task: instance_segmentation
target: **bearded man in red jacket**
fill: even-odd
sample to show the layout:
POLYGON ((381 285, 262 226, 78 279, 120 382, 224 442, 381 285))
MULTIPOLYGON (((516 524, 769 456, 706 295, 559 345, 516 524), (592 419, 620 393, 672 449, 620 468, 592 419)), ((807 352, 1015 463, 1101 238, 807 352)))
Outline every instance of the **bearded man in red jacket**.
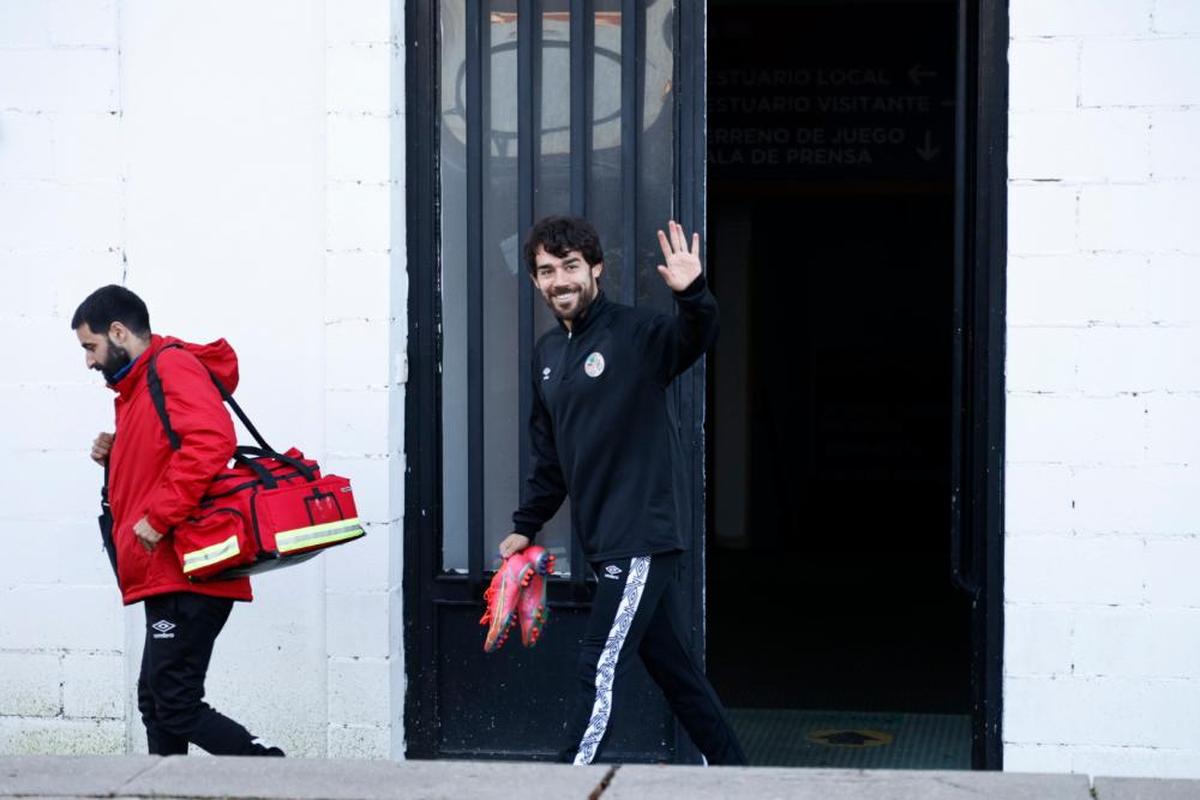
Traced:
POLYGON ((216 376, 232 393, 238 382, 237 356, 224 339, 200 346, 152 334, 146 305, 135 293, 114 284, 94 291, 77 309, 70 324, 84 350, 86 367, 100 371, 115 394, 116 433, 101 433, 94 442, 91 457, 105 468, 108 504, 111 511, 111 544, 106 541, 125 605, 143 601, 146 615, 146 631, 137 700, 147 732, 149 753, 159 755, 187 754, 189 742, 215 755, 283 755, 282 751, 252 736, 244 727, 204 703, 204 683, 215 640, 228 618, 234 601, 252 600, 249 578, 197 583, 188 581, 170 541, 172 528, 193 513, 211 480, 225 467, 237 447, 233 423, 211 376, 216 376), (171 426, 179 436, 179 447, 172 448, 148 387, 148 365, 154 359, 171 426))

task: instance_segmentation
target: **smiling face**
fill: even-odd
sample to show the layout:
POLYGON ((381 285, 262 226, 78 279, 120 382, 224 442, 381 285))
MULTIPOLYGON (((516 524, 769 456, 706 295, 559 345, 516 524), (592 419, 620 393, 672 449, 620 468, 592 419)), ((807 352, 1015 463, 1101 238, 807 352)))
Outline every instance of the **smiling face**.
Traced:
POLYGON ((535 266, 532 278, 552 312, 570 329, 574 320, 588 308, 598 294, 598 280, 603 270, 603 263, 589 264, 579 250, 572 250, 560 257, 547 252, 544 247, 539 246, 535 254, 535 266))

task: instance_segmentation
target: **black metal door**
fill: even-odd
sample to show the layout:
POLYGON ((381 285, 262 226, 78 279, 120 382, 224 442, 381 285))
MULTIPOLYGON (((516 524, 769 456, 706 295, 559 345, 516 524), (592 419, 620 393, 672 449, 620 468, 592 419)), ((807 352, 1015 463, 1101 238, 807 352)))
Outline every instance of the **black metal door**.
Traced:
MULTIPOLYGON (((406 737, 409 757, 550 758, 557 751, 593 579, 568 531, 565 507, 540 537, 558 557, 558 572, 549 586, 552 620, 535 650, 512 640, 497 654, 483 654, 482 597, 529 461, 526 434, 531 348, 553 319, 536 298, 519 257, 521 239, 535 219, 554 212, 587 216, 602 234, 606 266, 602 289, 621 302, 672 310, 674 300, 655 272, 656 231, 671 217, 703 233, 703 4, 662 0, 423 0, 407 4, 407 125, 409 309, 409 380, 406 405, 405 640, 407 668, 406 737)), ((619 698, 609 757, 628 761, 694 760, 694 751, 677 731, 665 704, 643 672, 630 696, 619 698)), ((703 427, 703 364, 676 381, 681 434, 696 477, 686 523, 694 542, 691 571, 695 648, 702 648, 703 427)))

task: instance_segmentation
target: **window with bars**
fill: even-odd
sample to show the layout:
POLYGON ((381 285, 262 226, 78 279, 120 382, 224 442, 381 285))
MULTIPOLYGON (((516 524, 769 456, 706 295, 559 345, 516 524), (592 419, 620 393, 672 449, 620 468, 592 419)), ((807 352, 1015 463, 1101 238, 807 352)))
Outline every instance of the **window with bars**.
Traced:
MULTIPOLYGON (((662 0, 440 0, 439 129, 442 490, 442 571, 478 577, 497 565, 497 543, 508 534, 529 462, 525 426, 530 405, 530 357, 534 343, 555 321, 530 282, 520 254, 523 237, 536 219, 549 214, 585 215, 600 232, 606 258, 601 288, 619 302, 673 309, 673 301, 654 268, 660 259, 654 232, 670 219, 675 192, 674 1, 662 0)), ((558 573, 582 581, 581 554, 571 541, 566 504, 538 538, 557 555, 558 573)))

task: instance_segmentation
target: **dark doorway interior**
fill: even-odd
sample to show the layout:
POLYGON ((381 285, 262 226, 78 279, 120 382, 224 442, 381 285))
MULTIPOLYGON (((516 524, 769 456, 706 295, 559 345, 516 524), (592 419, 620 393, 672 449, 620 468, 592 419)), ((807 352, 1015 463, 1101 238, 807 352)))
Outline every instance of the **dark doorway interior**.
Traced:
POLYGON ((709 363, 707 645, 709 673, 748 742, 751 760, 761 764, 969 768, 970 758, 971 619, 968 598, 951 583, 949 522, 953 279, 955 8, 954 2, 798 0, 772 3, 710 2, 708 32, 709 270, 723 313, 722 336, 709 363))

